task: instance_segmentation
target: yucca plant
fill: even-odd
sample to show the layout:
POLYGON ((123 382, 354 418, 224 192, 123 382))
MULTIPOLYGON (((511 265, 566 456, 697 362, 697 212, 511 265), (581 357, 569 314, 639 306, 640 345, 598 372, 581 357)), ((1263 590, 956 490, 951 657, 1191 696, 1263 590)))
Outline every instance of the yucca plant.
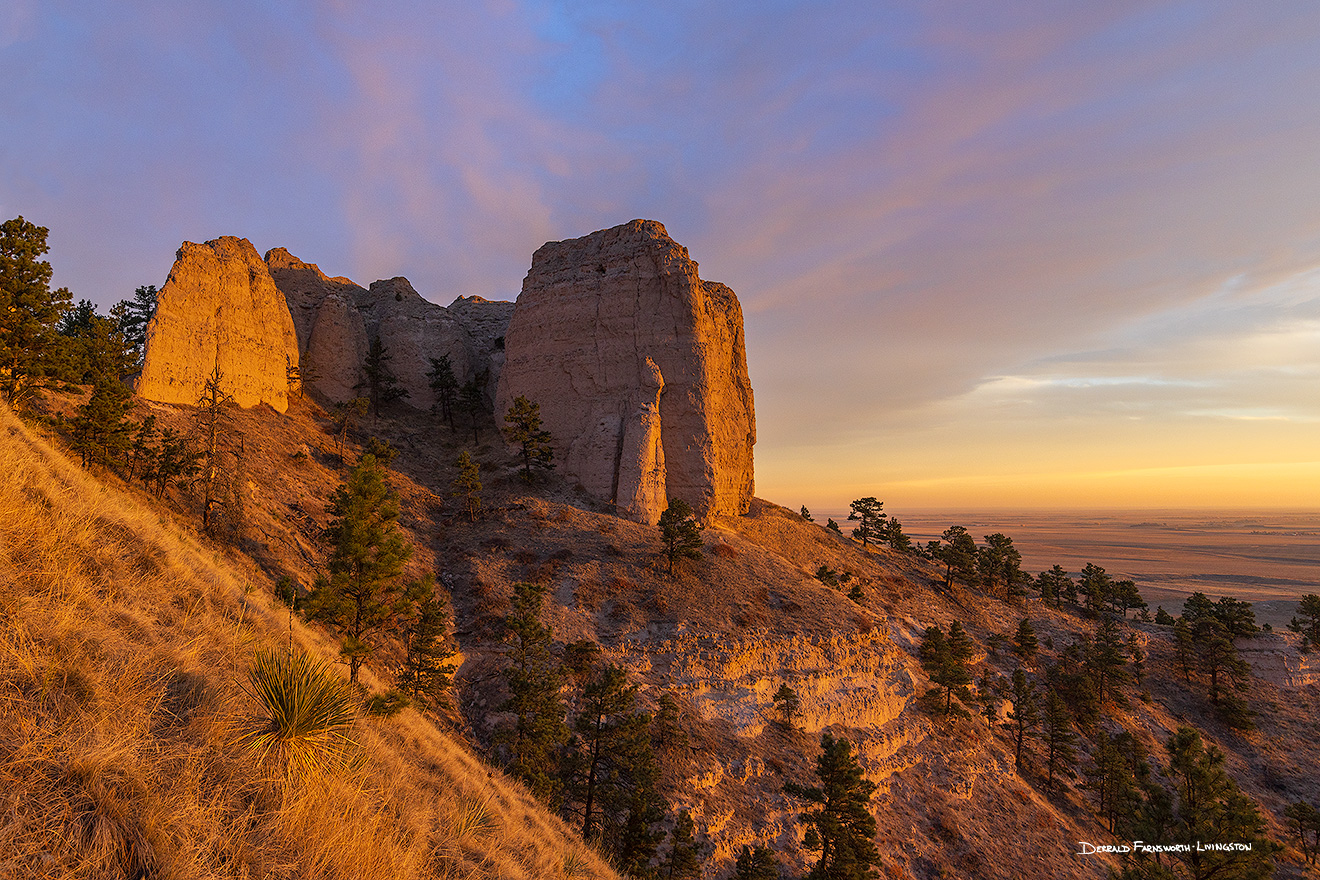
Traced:
POLYGON ((250 720, 240 739, 264 761, 272 761, 282 768, 286 775, 318 773, 332 766, 349 764, 355 744, 350 735, 353 719, 351 696, 343 681, 336 676, 327 664, 301 653, 295 654, 272 650, 259 650, 248 672, 251 692, 264 711, 250 720))

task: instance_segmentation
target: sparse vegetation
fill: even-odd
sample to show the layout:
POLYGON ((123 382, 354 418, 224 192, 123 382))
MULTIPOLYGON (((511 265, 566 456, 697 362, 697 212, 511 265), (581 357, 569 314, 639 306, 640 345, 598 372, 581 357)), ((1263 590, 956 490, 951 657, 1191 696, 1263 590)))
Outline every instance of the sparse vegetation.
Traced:
POLYGON ((283 774, 302 777, 319 774, 332 767, 349 764, 355 744, 351 735, 354 718, 349 690, 327 665, 304 654, 264 649, 258 651, 247 673, 253 695, 262 711, 247 724, 241 739, 263 761, 272 761, 283 774))

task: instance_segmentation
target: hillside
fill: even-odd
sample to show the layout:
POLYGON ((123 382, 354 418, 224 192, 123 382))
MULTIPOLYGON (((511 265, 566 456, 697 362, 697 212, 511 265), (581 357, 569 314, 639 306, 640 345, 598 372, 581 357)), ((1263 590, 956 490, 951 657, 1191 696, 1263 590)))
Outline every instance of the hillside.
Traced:
POLYGON ((171 513, 83 471, 0 407, 0 844, 0 875, 29 877, 281 877, 330 878, 495 877, 616 877, 606 865, 525 792, 490 769, 428 719, 411 710, 386 721, 359 714, 352 730, 361 762, 355 770, 290 787, 238 743, 237 734, 257 707, 244 688, 246 669, 258 647, 289 647, 331 659, 330 643, 272 604, 266 579, 177 526, 171 513))
MULTIPOLYGON (((543 583, 557 657, 571 641, 591 640, 637 684, 643 707, 654 711, 665 693, 676 699, 686 750, 667 759, 662 786, 672 809, 691 809, 706 856, 705 877, 724 877, 743 844, 767 844, 786 870, 801 871, 814 861, 802 847, 801 802, 783 793, 785 783, 810 784, 822 730, 850 739, 878 792, 872 802, 884 876, 1101 877, 1118 864, 1110 855, 1077 856, 1079 841, 1113 842, 1086 784, 1092 760, 1088 738, 1053 790, 1045 780, 1042 746, 1029 740, 1023 770, 1017 771, 1002 698, 992 730, 973 701, 969 719, 931 715, 918 699, 931 685, 916 656, 925 627, 961 621, 974 640, 973 670, 1007 677, 1018 664, 1005 644, 1025 612, 1041 638, 1041 651, 1031 668, 1037 676, 1098 625, 1076 609, 1012 604, 958 584, 945 589, 942 568, 920 557, 861 545, 759 498, 744 516, 714 518, 704 531, 702 556, 667 576, 656 528, 624 519, 554 474, 528 488, 488 416, 479 426, 480 443, 401 406, 351 433, 342 454, 350 463, 373 438, 398 450, 390 478, 403 499, 401 521, 415 550, 409 573, 432 571, 453 600, 455 637, 464 660, 456 675, 457 718, 470 747, 490 751, 507 717, 497 711, 506 696, 501 671, 509 664, 502 626, 515 582, 543 583), (449 489, 463 448, 481 464, 484 513, 469 523, 449 489), (800 715, 791 729, 776 723, 772 695, 785 683, 801 696, 800 715), (850 574, 862 593, 858 602, 812 576, 821 565, 850 574)), ((98 618, 116 622, 131 614, 134 643, 187 644, 167 656, 206 656, 227 674, 211 686, 234 714, 242 661, 263 640, 278 639, 290 621, 268 596, 273 581, 288 574, 305 590, 325 563, 326 500, 345 472, 330 420, 314 403, 294 398, 283 416, 262 408, 232 413, 248 453, 244 527, 222 537, 228 572, 221 578, 195 541, 168 524, 171 517, 196 523, 195 499, 185 492, 145 517, 156 524, 144 545, 158 547, 168 534, 196 560, 209 595, 227 589, 201 612, 107 611, 98 618)), ((1320 751, 1312 675, 1282 679, 1268 667, 1305 667, 1291 635, 1258 639, 1249 704, 1263 715, 1257 732, 1237 733, 1214 716, 1200 685, 1186 686, 1177 670, 1168 628, 1126 620, 1122 626, 1147 654, 1144 682, 1127 684, 1102 729, 1131 732, 1159 768, 1165 760, 1164 741, 1188 722, 1225 751, 1230 774, 1264 807, 1270 836, 1287 840, 1282 810, 1293 801, 1320 797, 1308 768, 1320 765, 1320 751)), ((432 764, 408 752, 418 741, 443 742, 423 718, 410 711, 399 720, 359 722, 392 783, 357 809, 407 817, 403 832, 384 822, 373 826, 404 876, 435 869, 419 853, 441 850, 448 807, 432 805, 418 769, 432 764)), ((128 539, 97 532, 68 552, 66 565, 87 554, 115 572, 153 571, 128 539), (105 548, 129 546, 124 559, 105 548)), ((545 819, 556 846, 511 857, 501 850, 463 857, 495 876, 514 876, 492 860, 548 859, 555 877, 559 846, 578 853, 556 821, 545 819)), ((399 656, 396 645, 368 664, 365 681, 374 692, 388 687, 399 656)), ((190 408, 139 404, 165 424, 187 429, 190 408)), ((293 620, 296 639, 331 654, 329 638, 293 620)), ((134 592, 99 595, 100 607, 132 607, 134 592)), ((290 837, 252 831, 258 853, 290 837)), ((253 771, 240 755, 224 754, 237 777, 253 771)), ((1299 876, 1292 852, 1285 854, 1279 876, 1299 876)), ((16 426, 9 434, 36 450, 28 434, 16 426)), ((206 836, 192 827, 174 833, 181 839, 206 836)), ((76 402, 52 397, 56 410, 76 402)))

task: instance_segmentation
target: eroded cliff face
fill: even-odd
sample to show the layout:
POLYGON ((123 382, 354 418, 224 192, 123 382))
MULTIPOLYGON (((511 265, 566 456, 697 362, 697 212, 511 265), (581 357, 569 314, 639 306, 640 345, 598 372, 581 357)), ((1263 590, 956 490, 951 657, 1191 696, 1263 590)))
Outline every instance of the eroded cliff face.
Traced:
POLYGON ((631 518, 653 525, 671 498, 688 502, 701 518, 745 512, 753 490, 754 407, 745 356, 741 310, 732 289, 702 280, 686 249, 674 242, 659 222, 638 220, 574 240, 548 243, 536 251, 506 335, 506 360, 495 399, 498 415, 520 394, 539 404, 544 426, 555 439, 563 472, 631 518))
POLYGON ((218 369, 221 388, 243 408, 265 403, 282 413, 288 408, 288 369, 299 364, 299 349, 295 328, 282 293, 277 289, 264 262, 248 240, 227 236, 201 244, 183 242, 165 285, 159 290, 157 312, 148 327, 144 364, 136 389, 145 399, 174 404, 196 404, 210 375, 218 369))

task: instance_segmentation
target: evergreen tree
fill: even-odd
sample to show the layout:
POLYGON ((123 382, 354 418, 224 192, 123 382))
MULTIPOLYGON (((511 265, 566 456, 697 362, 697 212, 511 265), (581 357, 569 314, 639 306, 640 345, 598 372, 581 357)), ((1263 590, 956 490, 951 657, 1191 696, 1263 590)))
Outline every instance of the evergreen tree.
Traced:
POLYGON ((851 511, 847 519, 858 521, 858 526, 852 531, 852 537, 861 541, 864 547, 870 542, 878 542, 882 540, 885 515, 882 511, 883 503, 872 496, 854 500, 850 506, 851 511))
POLYGON ((464 449, 460 454, 457 464, 459 472, 452 485, 451 496, 461 498, 466 513, 470 522, 476 522, 481 509, 481 497, 482 485, 480 481, 479 466, 464 449))
POLYGON ((128 451, 127 462, 128 467, 127 480, 131 482, 139 474, 140 469, 144 471, 148 468, 155 451, 154 442, 158 433, 156 429, 156 418, 154 414, 146 417, 142 422, 138 424, 128 451))
POLYGON ((533 467, 549 471, 554 465, 550 432, 542 430, 538 404, 530 401, 524 396, 517 396, 506 414, 504 433, 508 442, 520 445, 524 466, 523 479, 531 483, 533 467))
POLYGON ((1009 722, 1013 729, 1016 744, 1015 765, 1020 773, 1022 766, 1022 752, 1027 736, 1033 732, 1040 722, 1040 716, 1034 687, 1027 678, 1023 669, 1019 667, 1014 672, 1009 696, 1011 707, 1009 714, 1009 722))
POLYGON ((1149 606, 1142 597, 1135 582, 1129 579, 1112 582, 1111 600, 1113 608, 1126 620, 1126 614, 1129 609, 1140 611, 1144 610, 1149 606))
POLYGON ((982 671, 981 675, 977 682, 977 698, 982 707, 982 713, 989 725, 993 725, 997 717, 998 701, 1002 689, 1000 685, 1002 680, 994 677, 988 665, 982 671))
POLYGON ((1093 681, 1096 694, 1101 705, 1112 702, 1122 704, 1122 699, 1118 689, 1127 679, 1126 666, 1128 658, 1125 644, 1116 622, 1108 617, 1099 623, 1095 637, 1085 658, 1086 671, 1093 681))
POLYGON ((967 664, 972 652, 972 645, 960 623, 955 621, 951 626, 947 640, 938 624, 928 627, 920 649, 920 658, 923 667, 938 691, 943 690, 943 712, 947 714, 953 712, 953 696, 965 702, 969 699, 967 688, 972 679, 967 664))
POLYGON ((901 522, 897 519, 890 517, 881 531, 881 539, 897 552, 910 553, 914 551, 914 545, 910 538, 903 530, 901 522))
POLYGON ((974 540, 963 526, 952 526, 941 535, 941 543, 936 544, 934 550, 936 559, 946 565, 945 587, 950 588, 955 578, 971 584, 976 576, 977 547, 974 540))
POLYGON ((1138 686, 1142 685, 1144 681, 1145 661, 1146 657, 1137 640, 1136 633, 1128 637, 1127 651, 1132 669, 1132 674, 1138 686))
POLYGON ((805 505, 802 505, 800 513, 803 519, 809 522, 814 522, 814 519, 805 505))
POLYGON ((363 380, 354 387, 366 390, 371 412, 374 417, 378 417, 381 406, 409 396, 409 392, 399 384, 397 377, 389 367, 392 356, 382 344, 379 334, 371 339, 365 361, 362 366, 363 380))
POLYGON ((132 363, 136 366, 140 366, 145 352, 146 335, 147 327, 157 308, 158 292, 154 284, 136 288, 132 299, 121 301, 109 312, 117 324, 132 363))
POLYGON ((639 832, 650 833, 636 824, 654 814, 659 799, 655 789, 658 771, 650 743, 650 715, 636 711, 637 685, 629 684, 623 668, 609 664, 601 669, 599 676, 586 687, 565 762, 566 798, 565 807, 569 815, 581 817, 582 838, 599 842, 622 863, 635 861, 635 853, 628 853, 647 842, 636 839, 639 832), (633 834, 625 835, 631 821, 633 834))
POLYGON ((475 377, 463 385, 459 392, 459 406, 467 414, 473 431, 474 445, 479 445, 479 423, 486 406, 484 386, 479 377, 475 377))
POLYGON ((1176 619, 1160 606, 1158 606, 1155 614, 1154 621, 1157 625, 1166 626, 1175 626, 1176 619))
POLYGON ((1111 598, 1113 587, 1112 578, 1108 575, 1103 567, 1088 563, 1082 571, 1079 587, 1079 591, 1086 599, 1086 607, 1092 615, 1099 615, 1109 603, 1111 598))
POLYGON ((84 300, 65 313, 56 328, 64 343, 62 356, 52 362, 46 375, 59 377, 66 381, 81 384, 91 384, 110 379, 120 381, 135 369, 136 364, 116 321, 97 314, 89 301, 84 300))
POLYGON ((426 373, 436 400, 434 409, 438 409, 440 416, 448 422, 452 433, 456 433, 453 411, 459 387, 449 355, 446 354, 439 358, 430 358, 431 369, 426 373))
POLYGON ((1306 594, 1300 598, 1298 609, 1298 616, 1293 616, 1289 624, 1289 629, 1303 636, 1302 644, 1304 652, 1314 647, 1320 647, 1320 595, 1314 594, 1306 594))
POLYGON ((780 874, 778 863, 772 850, 767 846, 759 844, 753 848, 746 845, 742 847, 736 860, 732 880, 779 880, 780 874))
POLYGON ((358 397, 351 400, 337 403, 332 408, 332 423, 336 444, 337 455, 342 465, 344 461, 344 450, 349 436, 356 428, 362 417, 368 412, 369 402, 367 398, 358 397))
POLYGON ((511 612, 504 619, 505 638, 511 649, 512 665, 503 672, 510 696, 500 709, 513 715, 513 727, 502 736, 509 744, 508 772, 524 781, 538 798, 553 809, 561 804, 561 783, 558 772, 559 751, 568 738, 564 706, 560 696, 561 676, 550 654, 551 632, 540 620, 546 587, 538 584, 515 583, 511 612))
POLYGON ((836 521, 831 518, 826 518, 828 519, 827 523, 826 528, 831 530, 841 535, 841 529, 836 521))
POLYGON ((817 805, 801 815, 801 821, 808 827, 803 846, 810 851, 820 851, 820 858, 807 876, 807 880, 861 880, 873 876, 871 868, 881 861, 874 841, 876 822, 869 809, 869 801, 877 785, 865 779, 846 739, 836 739, 827 732, 821 738, 822 754, 818 757, 816 774, 820 782, 818 787, 806 787, 790 784, 785 786, 785 792, 817 805))
POLYGON ((1023 617, 1013 638, 1014 644, 1014 653, 1025 663, 1030 663, 1037 653, 1039 645, 1035 632, 1028 619, 1023 617))
POLYGON ((794 728, 796 720, 800 713, 800 699, 798 694, 784 682, 773 696, 772 700, 779 723, 786 728, 790 729, 794 728))
POLYGON ((660 880, 695 880, 700 877, 699 847, 695 840, 695 824, 688 810, 682 810, 678 815, 671 837, 669 854, 662 864, 659 873, 660 880))
POLYGON ((1047 694, 1045 711, 1043 719, 1043 736, 1048 752, 1048 785, 1053 788, 1056 770, 1059 764, 1068 765, 1074 761, 1076 756, 1074 748, 1077 738, 1072 728, 1072 720, 1064 700, 1052 688, 1047 694))
POLYGON ((1037 589, 1044 601, 1048 602, 1053 601, 1056 607, 1060 607, 1065 600, 1075 604, 1077 597, 1077 588, 1075 583, 1061 566, 1056 564, 1048 571, 1042 571, 1036 581, 1037 589))
POLYGON ((193 432, 197 439, 199 474, 197 481, 201 490, 203 528, 209 533, 215 523, 217 512, 232 504, 235 494, 242 492, 242 486, 235 485, 234 474, 232 424, 233 397, 222 389, 223 376, 217 365, 208 378, 193 417, 193 432))
POLYGON ((1296 837, 1299 849, 1305 862, 1313 867, 1317 862, 1317 855, 1320 851, 1320 809, 1306 802, 1298 801, 1285 808, 1284 815, 1289 831, 1296 837))
POLYGON ((44 380, 57 372, 63 343, 56 326, 71 300, 69 290, 62 288, 52 291, 48 288, 52 272, 49 262, 39 259, 48 252, 47 237, 49 229, 35 225, 19 216, 0 225, 0 394, 13 407, 21 406, 44 380))
POLYGON ((326 533, 332 548, 328 565, 329 577, 320 577, 307 597, 308 616, 334 628, 342 636, 341 655, 349 664, 351 682, 356 682, 360 668, 376 648, 371 640, 379 633, 393 628, 405 609, 400 607, 403 592, 399 579, 412 551, 398 525, 399 496, 388 484, 385 471, 371 454, 364 455, 332 497, 329 511, 333 518, 326 533))
POLYGON ((73 447, 81 456, 84 465, 94 463, 108 466, 114 458, 129 451, 133 445, 132 433, 135 427, 127 418, 132 408, 132 392, 115 376, 98 375, 90 399, 78 409, 78 414, 73 421, 73 447))
POLYGON ((1011 538, 1000 532, 985 536, 986 544, 978 550, 976 562, 979 575, 984 586, 994 595, 1003 586, 1003 597, 1010 601, 1014 593, 1014 585, 1021 582, 1022 578, 1020 553, 1014 546, 1011 538))
POLYGON ((692 509, 686 502, 680 499, 673 499, 660 517, 658 525, 660 529, 664 555, 668 564, 668 575, 673 578, 675 562, 683 558, 700 559, 703 542, 699 527, 692 509))
POLYGON ((401 631, 405 652, 399 683, 402 690, 413 697, 426 696, 438 700, 450 687, 454 664, 445 662, 457 652, 447 634, 449 619, 448 604, 436 590, 432 578, 426 577, 410 585, 405 597, 406 604, 401 631))
POLYGON ((1191 627, 1185 618, 1180 617, 1174 624, 1175 655, 1184 674, 1185 681, 1190 684, 1191 667, 1195 649, 1194 638, 1191 627))
POLYGON ((1167 741, 1169 760, 1167 776, 1174 781, 1177 803, 1170 836, 1170 840, 1191 844, 1189 852, 1172 854, 1189 876, 1201 880, 1209 878, 1230 877, 1240 880, 1252 880, 1272 876, 1274 855, 1279 847, 1265 837, 1265 823, 1255 802, 1242 791, 1227 773, 1224 756, 1214 745, 1205 746, 1197 730, 1181 726, 1167 741), (1248 843, 1251 849, 1244 851, 1218 851, 1205 849, 1205 844, 1248 843))
POLYGON ((171 486, 193 479, 200 472, 202 454, 194 449, 188 439, 179 435, 168 427, 161 430, 159 446, 144 461, 143 482, 154 486, 156 497, 161 499, 171 486))
POLYGON ((1254 610, 1251 603, 1224 596, 1214 605, 1214 616, 1223 626, 1229 638, 1233 640, 1244 638, 1257 634, 1260 630, 1256 623, 1254 610))

